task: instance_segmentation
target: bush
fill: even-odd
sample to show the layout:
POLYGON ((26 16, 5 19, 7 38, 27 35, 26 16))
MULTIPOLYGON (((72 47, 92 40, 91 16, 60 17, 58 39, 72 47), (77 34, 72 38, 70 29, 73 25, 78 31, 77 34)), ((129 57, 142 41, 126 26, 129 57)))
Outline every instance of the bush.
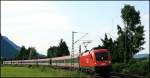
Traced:
POLYGON ((129 72, 135 74, 144 75, 148 73, 149 72, 148 68, 149 70, 149 66, 147 65, 149 65, 148 60, 142 60, 144 61, 140 61, 133 64, 130 64, 128 70, 129 68, 129 72))
POLYGON ((129 70, 127 68, 123 68, 125 69, 122 69, 122 73, 129 74, 129 70))
POLYGON ((28 68, 31 68, 32 66, 33 65, 28 65, 28 68))
POLYGON ((127 67, 127 65, 123 63, 116 63, 112 65, 113 71, 118 72, 122 72, 122 68, 123 69, 127 67))
POLYGON ((150 72, 144 77, 146 78, 150 78, 150 72))
POLYGON ((150 77, 149 69, 149 65, 148 67, 149 63, 148 60, 139 60, 134 59, 130 60, 127 64, 121 63, 116 63, 112 65, 113 69, 113 71, 121 73, 132 74, 136 74, 148 77, 149 78, 150 78, 149 75, 150 77))
POLYGON ((128 65, 131 65, 139 61, 135 59, 131 59, 130 61, 129 59, 128 65))

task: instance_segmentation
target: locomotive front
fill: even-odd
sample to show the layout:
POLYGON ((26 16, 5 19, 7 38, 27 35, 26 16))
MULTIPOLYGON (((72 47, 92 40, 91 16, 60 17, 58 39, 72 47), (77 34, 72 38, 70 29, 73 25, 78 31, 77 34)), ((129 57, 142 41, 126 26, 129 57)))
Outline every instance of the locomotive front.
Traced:
POLYGON ((108 72, 110 72, 112 67, 111 64, 111 58, 110 51, 106 49, 98 49, 100 50, 95 50, 93 51, 95 55, 96 62, 94 63, 96 63, 95 70, 97 72, 105 72, 103 71, 108 72))
POLYGON ((86 52, 80 55, 80 66, 83 67, 88 67, 95 68, 95 71, 98 72, 105 72, 103 71, 107 72, 110 72, 111 70, 111 58, 110 51, 106 49, 95 49, 97 50, 92 50, 88 52, 86 52))

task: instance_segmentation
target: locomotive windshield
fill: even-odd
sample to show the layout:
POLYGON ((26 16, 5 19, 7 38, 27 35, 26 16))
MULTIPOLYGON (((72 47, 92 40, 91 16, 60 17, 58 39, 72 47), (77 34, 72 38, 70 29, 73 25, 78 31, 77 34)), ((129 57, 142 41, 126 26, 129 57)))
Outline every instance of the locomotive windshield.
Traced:
POLYGON ((104 60, 108 60, 109 52, 104 52, 102 53, 98 53, 94 54, 96 55, 96 60, 99 61, 104 60))

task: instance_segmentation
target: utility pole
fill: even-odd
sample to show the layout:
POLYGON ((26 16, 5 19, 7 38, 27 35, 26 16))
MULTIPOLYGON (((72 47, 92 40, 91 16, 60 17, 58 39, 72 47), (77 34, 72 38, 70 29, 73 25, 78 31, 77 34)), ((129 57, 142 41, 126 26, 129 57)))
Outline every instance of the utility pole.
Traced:
POLYGON ((78 58, 79 70, 80 72, 80 60, 81 48, 81 44, 79 47, 79 57, 78 58))
POLYGON ((37 68, 39 66, 38 62, 39 56, 37 52, 36 58, 37 56, 36 60, 37 58, 37 68))
POLYGON ((74 66, 74 44, 78 42, 79 41, 89 33, 83 33, 85 34, 80 38, 78 40, 74 41, 74 34, 77 33, 82 33, 83 34, 82 32, 74 32, 73 30, 72 35, 72 45, 71 58, 71 66, 73 69, 72 70, 73 72, 74 66))
MULTIPOLYGON (((79 67, 79 71, 81 71, 80 63, 80 59, 81 51, 81 44, 79 47, 79 52, 78 61, 79 67)), ((80 73, 79 74, 80 76, 80 73)))
POLYGON ((30 51, 28 59, 30 60, 31 59, 32 49, 31 47, 30 50, 30 51))
MULTIPOLYGON (((81 40, 82 38, 85 37, 88 33, 84 33, 84 35, 81 37, 78 40, 74 41, 74 35, 75 33, 81 33, 81 32, 74 32, 74 31, 72 32, 72 52, 71 52, 71 59, 73 60, 71 61, 71 67, 74 67, 74 44, 81 40)), ((83 34, 83 33, 82 34, 83 34)))
POLYGON ((72 46, 71 59, 71 67, 74 67, 74 33, 78 33, 76 32, 72 32, 72 46))

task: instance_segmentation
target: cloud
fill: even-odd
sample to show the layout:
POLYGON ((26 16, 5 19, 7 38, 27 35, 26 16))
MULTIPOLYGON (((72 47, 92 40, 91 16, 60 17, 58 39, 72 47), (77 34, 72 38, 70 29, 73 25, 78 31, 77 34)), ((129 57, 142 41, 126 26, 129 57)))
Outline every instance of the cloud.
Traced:
POLYGON ((144 25, 148 30, 149 28, 149 13, 144 13, 146 14, 141 14, 141 21, 143 25, 144 23, 144 25))
MULTIPOLYGON (((116 26, 118 23, 118 17, 116 20, 116 17, 112 26, 112 22, 107 21, 107 25, 106 23, 97 23, 95 24, 91 22, 86 22, 86 27, 82 25, 82 22, 80 25, 80 22, 76 23, 74 23, 74 19, 67 17, 70 15, 66 15, 62 13, 61 6, 51 1, 47 2, 49 1, 1 1, 1 31, 2 35, 5 35, 13 41, 21 46, 21 45, 30 46, 36 47, 37 50, 43 54, 47 54, 45 53, 49 46, 57 45, 60 39, 60 38, 64 38, 71 51, 71 31, 76 30, 76 31, 90 33, 83 39, 86 40, 93 40, 92 43, 87 46, 91 48, 94 46, 98 45, 100 42, 100 38, 104 38, 104 34, 105 32, 110 34, 109 36, 113 37, 115 39, 117 35, 116 36, 117 30, 116 26)), ((142 14, 141 19, 146 29, 149 27, 149 13, 145 14, 142 14)), ((77 34, 79 35, 75 35, 75 39, 81 38, 80 37, 84 34, 77 34)), ((148 50, 147 45, 149 44, 147 43, 143 46, 146 48, 146 52, 148 50)), ((146 41, 149 40, 147 34, 148 34, 147 31, 146 32, 146 41)), ((76 51, 78 51, 78 46, 76 43, 76 51)), ((83 21, 82 21, 83 23, 85 22, 83 21)), ((79 44, 82 42, 78 43, 79 44)))
POLYGON ((149 13, 145 13, 147 14, 143 14, 142 17, 143 21, 148 21, 149 19, 149 13))
POLYGON ((3 18, 5 19, 2 18, 2 26, 4 26, 9 27, 5 29, 9 30, 7 29, 17 28, 14 30, 21 31, 25 30, 29 31, 33 31, 34 28, 34 31, 42 31, 42 29, 47 30, 54 31, 59 30, 57 31, 62 30, 66 31, 70 29, 70 25, 69 24, 68 19, 67 19, 63 16, 54 14, 46 13, 35 13, 34 15, 22 16, 11 18, 5 18, 7 19, 3 18))
POLYGON ((6 1, 2 2, 2 26, 6 26, 7 27, 3 27, 3 31, 5 29, 10 30, 8 29, 16 28, 14 29, 18 31, 27 30, 31 30, 35 29, 35 31, 40 31, 41 29, 52 30, 65 30, 63 31, 72 29, 71 28, 69 21, 67 17, 59 14, 56 14, 53 10, 53 8, 59 8, 53 5, 49 5, 48 2, 34 1, 16 1, 10 2, 12 1, 4 2, 6 1))
POLYGON ((145 39, 145 44, 143 46, 145 49, 140 52, 139 54, 142 53, 148 53, 149 51, 149 30, 150 32, 149 27, 149 13, 143 13, 145 14, 141 14, 141 21, 143 26, 144 24, 144 28, 145 32, 144 31, 145 37, 144 35, 145 39))
POLYGON ((4 12, 8 12, 9 14, 9 12, 13 13, 17 13, 20 14, 18 13, 29 12, 34 12, 37 11, 35 12, 45 11, 49 11, 47 10, 52 11, 53 11, 58 8, 60 7, 58 5, 54 5, 50 2, 44 1, 1 1, 1 6, 2 6, 1 10, 4 12))
MULTIPOLYGON (((41 52, 46 51, 50 44, 57 44, 53 42, 59 42, 59 40, 62 36, 65 31, 66 32, 69 32, 75 29, 79 29, 79 27, 72 25, 68 17, 60 14, 58 10, 59 8, 59 6, 55 5, 52 4, 54 3, 49 3, 45 1, 44 2, 38 1, 12 1, 14 2, 9 1, 5 2, 6 1, 2 1, 2 5, 1 9, 2 13, 1 21, 2 35, 5 35, 9 37, 13 41, 21 46, 22 45, 29 46, 33 46, 37 48, 37 50, 41 52), (60 32, 64 32, 63 33, 60 33, 60 32), (59 33, 57 33, 55 32, 59 32, 59 33)), ((45 54, 44 52, 43 54, 45 54)))

